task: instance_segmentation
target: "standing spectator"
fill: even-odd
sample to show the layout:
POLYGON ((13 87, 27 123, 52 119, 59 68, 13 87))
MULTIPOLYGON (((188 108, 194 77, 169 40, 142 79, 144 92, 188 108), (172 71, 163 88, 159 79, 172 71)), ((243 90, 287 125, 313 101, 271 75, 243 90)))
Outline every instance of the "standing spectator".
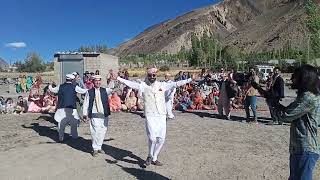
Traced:
POLYGON ((206 69, 204 67, 201 71, 200 75, 199 73, 199 78, 202 79, 206 76, 206 69))
POLYGON ((33 84, 33 81, 32 76, 29 75, 26 80, 26 90, 27 92, 30 91, 33 84))
POLYGON ((26 81, 26 77, 24 74, 21 79, 21 84, 22 92, 26 92, 27 90, 26 81))
POLYGON ((183 79, 182 77, 182 73, 184 72, 180 71, 179 72, 175 77, 174 81, 179 81, 183 79))
POLYGON ((129 80, 129 75, 128 70, 125 70, 124 73, 124 79, 129 80))
POLYGON ((21 74, 18 78, 16 86, 16 93, 21 93, 22 91, 21 80, 22 82, 22 77, 21 74))
POLYGON ((249 78, 249 82, 246 82, 244 88, 245 100, 244 107, 245 105, 246 119, 247 122, 258 123, 257 118, 257 114, 256 109, 257 109, 256 105, 258 92, 253 86, 252 88, 251 82, 259 83, 259 78, 256 74, 255 70, 252 68, 250 68, 249 78), (250 106, 253 113, 253 119, 251 122, 250 117, 250 106))
POLYGON ((115 87, 115 82, 114 78, 115 80, 115 75, 112 69, 110 69, 108 74, 107 77, 107 87, 111 89, 114 89, 115 87))
POLYGON ((290 143, 289 147, 290 157, 290 175, 289 180, 311 180, 314 168, 319 158, 320 148, 318 134, 318 130, 320 119, 320 94, 318 86, 319 80, 317 69, 310 65, 303 65, 295 70, 292 76, 292 89, 297 89, 297 98, 287 107, 277 104, 272 104, 272 109, 274 117, 280 122, 284 122, 291 123, 290 132, 290 143))
POLYGON ((86 89, 90 90, 91 89, 95 86, 94 85, 92 81, 93 80, 91 74, 86 80, 84 84, 86 89))
POLYGON ((75 72, 71 73, 75 76, 74 83, 74 84, 82 88, 86 88, 85 87, 84 83, 80 76, 79 72, 75 72))
POLYGON ((95 73, 95 75, 100 75, 100 71, 98 70, 96 70, 95 73))
POLYGON ((230 108, 231 108, 230 104, 231 98, 235 97, 236 93, 232 87, 230 86, 235 86, 234 83, 236 82, 232 81, 229 81, 224 73, 222 73, 220 79, 222 79, 221 81, 217 81, 219 84, 220 89, 219 92, 220 92, 219 96, 218 107, 218 111, 220 116, 223 117, 223 110, 225 113, 225 118, 228 120, 230 120, 230 108))
POLYGON ((270 88, 271 93, 273 97, 272 100, 268 101, 268 105, 270 110, 271 118, 274 120, 268 124, 270 125, 279 124, 281 124, 281 121, 280 123, 276 121, 276 120, 274 117, 273 111, 271 111, 272 107, 271 108, 272 104, 278 104, 281 99, 284 98, 284 81, 280 74, 280 71, 278 67, 274 68, 274 74, 272 78, 272 82, 270 88))

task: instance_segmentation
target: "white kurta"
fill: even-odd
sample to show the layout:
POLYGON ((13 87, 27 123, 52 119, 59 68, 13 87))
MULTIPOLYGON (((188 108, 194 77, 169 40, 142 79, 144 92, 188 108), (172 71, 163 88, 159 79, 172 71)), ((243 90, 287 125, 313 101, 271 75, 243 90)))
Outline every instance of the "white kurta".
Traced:
MULTIPOLYGON (((108 126, 108 121, 109 121, 108 117, 104 117, 104 114, 98 113, 98 110, 96 101, 94 99, 92 110, 92 117, 90 120, 90 131, 92 139, 92 147, 94 151, 101 150, 105 136, 108 126)), ((84 116, 88 116, 89 100, 89 93, 87 92, 84 100, 83 109, 83 114, 84 116)), ((112 90, 110 88, 106 88, 106 91, 108 95, 111 94, 112 90)), ((95 93, 96 95, 99 93, 95 93)), ((102 97, 98 97, 96 98, 100 98, 102 97)), ((107 102, 103 102, 101 103, 105 103, 107 102)), ((99 106, 103 106, 102 104, 99 106)), ((96 91, 98 90, 97 88, 96 91)))
MULTIPOLYGON (((166 106, 167 114, 168 118, 173 119, 174 117, 173 112, 172 114, 173 106, 174 96, 176 92, 176 88, 171 88, 173 89, 170 89, 165 92, 166 106)), ((174 81, 170 80, 169 81, 165 81, 165 82, 170 83, 174 81)))
MULTIPOLYGON (((77 128, 79 119, 80 119, 78 114, 77 109, 63 108, 58 108, 54 116, 54 118, 58 123, 58 129, 59 137, 59 141, 63 141, 64 139, 64 132, 65 128, 69 123, 71 127, 71 134, 73 138, 77 138, 78 137, 77 128)), ((78 86, 76 86, 75 89, 76 92, 82 94, 86 93, 87 91, 87 89, 83 89, 78 86)), ((58 93, 60 85, 54 88, 50 85, 49 88, 50 91, 54 93, 58 93)))
POLYGON ((181 86, 192 81, 192 79, 189 79, 176 82, 169 82, 171 83, 163 82, 155 82, 149 86, 144 82, 138 83, 126 80, 122 78, 118 77, 117 79, 121 82, 134 89, 138 90, 141 92, 144 99, 145 106, 144 111, 145 109, 145 113, 146 120, 145 122, 148 139, 149 149, 149 155, 153 161, 156 161, 164 142, 166 134, 166 116, 167 112, 166 108, 165 93, 166 91, 171 90, 179 86, 181 86))

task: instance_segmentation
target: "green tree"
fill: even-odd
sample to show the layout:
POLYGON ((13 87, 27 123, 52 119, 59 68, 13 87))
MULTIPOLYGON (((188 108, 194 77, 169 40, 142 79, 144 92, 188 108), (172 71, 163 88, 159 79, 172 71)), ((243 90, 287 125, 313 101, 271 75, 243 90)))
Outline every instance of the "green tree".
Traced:
POLYGON ((15 64, 17 65, 17 71, 22 72, 43 72, 46 68, 46 66, 44 64, 42 59, 37 53, 33 52, 28 54, 26 59, 25 59, 24 63, 19 62, 15 64))
POLYGON ((109 50, 106 45, 95 45, 91 46, 82 46, 77 50, 75 51, 84 52, 90 52, 105 53, 109 53, 109 50))
POLYGON ((309 40, 310 38, 311 55, 315 58, 316 58, 320 57, 320 50, 319 52, 320 46, 320 15, 319 8, 314 0, 306 0, 306 4, 305 6, 307 15, 306 22, 309 33, 308 38, 308 47, 309 45, 309 40))

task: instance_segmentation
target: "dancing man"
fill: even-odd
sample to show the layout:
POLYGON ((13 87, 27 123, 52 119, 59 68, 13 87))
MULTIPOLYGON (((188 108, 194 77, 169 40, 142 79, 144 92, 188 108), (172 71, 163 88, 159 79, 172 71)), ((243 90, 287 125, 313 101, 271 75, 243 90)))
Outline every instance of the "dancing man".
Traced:
POLYGON ((83 107, 83 111, 84 119, 90 118, 90 130, 92 138, 92 144, 93 152, 92 154, 95 158, 98 154, 99 153, 103 153, 101 149, 107 129, 108 125, 108 117, 110 114, 110 109, 108 99, 108 94, 111 94, 112 90, 108 88, 102 88, 101 85, 101 81, 102 77, 99 75, 95 75, 94 77, 93 75, 94 81, 94 88, 91 89, 87 91, 84 101, 83 107))
POLYGON ((117 80, 134 89, 139 90, 143 97, 144 98, 145 108, 144 107, 146 121, 145 122, 148 139, 149 154, 146 160, 146 164, 147 166, 151 164, 158 166, 164 165, 158 161, 158 156, 163 145, 165 140, 166 132, 166 109, 165 92, 172 89, 183 85, 192 81, 192 79, 182 80, 183 81, 173 82, 169 83, 156 81, 157 75, 157 68, 152 68, 147 71, 147 75, 146 82, 137 83, 118 77, 117 76, 117 80))
POLYGON ((73 139, 74 139, 78 138, 77 125, 78 127, 79 120, 79 116, 76 108, 77 94, 78 93, 83 94, 87 92, 87 90, 85 89, 80 88, 80 87, 73 84, 73 80, 75 79, 75 76, 71 74, 67 74, 66 77, 66 82, 63 84, 54 88, 50 84, 49 89, 50 91, 58 94, 58 101, 57 110, 54 116, 54 118, 58 123, 59 142, 65 141, 64 140, 64 132, 66 125, 70 124, 71 128, 71 134, 73 139))

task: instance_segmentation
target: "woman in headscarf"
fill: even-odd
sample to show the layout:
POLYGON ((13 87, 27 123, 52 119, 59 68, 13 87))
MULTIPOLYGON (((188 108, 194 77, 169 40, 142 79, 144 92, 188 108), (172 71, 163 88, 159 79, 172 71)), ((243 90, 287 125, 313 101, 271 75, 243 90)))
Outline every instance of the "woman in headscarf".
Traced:
POLYGON ((26 80, 26 90, 27 92, 30 91, 31 88, 33 84, 33 81, 32 76, 28 76, 26 80))
POLYGON ((57 97, 55 96, 54 95, 51 91, 47 91, 46 94, 43 99, 43 103, 42 112, 53 113, 55 113, 57 104, 57 97))
POLYGON ((30 103, 29 107, 28 108, 28 112, 37 113, 41 112, 42 108, 42 101, 40 92, 39 88, 38 88, 35 86, 33 86, 31 90, 29 95, 28 100, 30 103))
POLYGON ((121 108, 121 100, 117 93, 118 92, 113 92, 111 96, 109 97, 109 101, 110 111, 113 112, 120 112, 121 108))
POLYGON ((26 77, 24 74, 21 79, 21 84, 22 92, 26 92, 26 77))
POLYGON ((17 81, 16 88, 16 93, 21 93, 22 92, 21 81, 22 77, 20 76, 19 76, 17 81))

